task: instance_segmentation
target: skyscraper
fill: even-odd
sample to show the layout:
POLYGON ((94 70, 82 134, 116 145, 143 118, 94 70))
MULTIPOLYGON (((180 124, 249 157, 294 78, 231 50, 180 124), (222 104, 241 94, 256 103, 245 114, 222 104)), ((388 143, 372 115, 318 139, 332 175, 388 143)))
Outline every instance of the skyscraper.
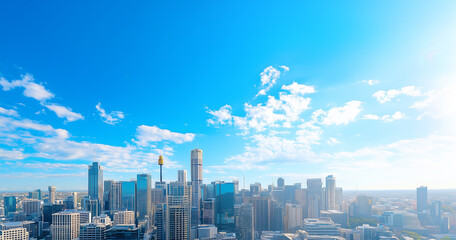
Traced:
POLYGON ((178 170, 178 182, 182 182, 186 183, 187 181, 187 171, 185 170, 178 170))
POLYGON ((112 181, 107 185, 109 185, 108 194, 107 194, 109 198, 108 200, 109 210, 113 211, 122 209, 121 201, 122 191, 122 183, 117 181, 112 181))
POLYGON ((427 187, 423 186, 417 188, 417 212, 422 212, 428 209, 427 191, 427 187))
POLYGON ((200 209, 201 191, 201 187, 203 180, 203 154, 202 150, 198 149, 195 149, 191 151, 191 169, 192 199, 191 204, 194 209, 196 209, 196 214, 193 214, 196 216, 192 216, 192 222, 197 224, 199 223, 201 218, 200 215, 200 209))
POLYGON ((254 208, 252 204, 248 203, 243 203, 240 207, 239 211, 239 215, 236 218, 236 226, 237 234, 239 235, 238 238, 242 240, 254 240, 254 208))
POLYGON ((328 210, 336 210, 336 181, 334 176, 332 175, 330 175, 326 177, 326 188, 325 195, 326 193, 325 200, 326 205, 325 209, 328 210))
POLYGON ((285 180, 282 178, 278 178, 277 181, 277 187, 280 189, 284 188, 285 184, 285 180))
POLYGON ((167 239, 172 240, 185 240, 190 239, 191 211, 191 190, 189 186, 181 182, 171 182, 168 186, 168 202, 167 217, 168 223, 167 230, 167 239))
POLYGON ((136 212, 136 181, 132 180, 130 181, 122 181, 121 184, 121 209, 125 211, 132 211, 136 212))
POLYGON ((141 219, 145 219, 146 216, 151 216, 152 203, 151 198, 151 175, 147 174, 138 174, 137 177, 137 194, 136 198, 137 204, 136 202, 137 210, 137 216, 141 219))
POLYGON ((49 195, 49 203, 53 204, 55 202, 56 192, 56 187, 54 186, 50 186, 48 187, 49 195))
POLYGON ((6 216, 11 212, 16 212, 16 197, 14 196, 5 196, 4 199, 4 208, 5 216, 6 216))
POLYGON ((79 235, 80 227, 80 214, 73 212, 61 212, 52 214, 52 219, 51 232, 53 240, 71 240, 78 239, 79 235))
POLYGON ((22 201, 22 205, 23 211, 25 214, 30 215, 40 213, 41 209, 41 201, 36 199, 26 199, 22 201))
POLYGON ((99 209, 101 210, 101 208, 103 201, 103 169, 101 165, 100 166, 98 162, 94 162, 93 161, 92 166, 89 166, 88 171, 88 196, 89 196, 91 200, 97 200, 99 205, 99 209))
POLYGON ((307 210, 308 218, 319 218, 322 204, 322 183, 320 178, 316 178, 314 179, 308 179, 307 182, 307 210))

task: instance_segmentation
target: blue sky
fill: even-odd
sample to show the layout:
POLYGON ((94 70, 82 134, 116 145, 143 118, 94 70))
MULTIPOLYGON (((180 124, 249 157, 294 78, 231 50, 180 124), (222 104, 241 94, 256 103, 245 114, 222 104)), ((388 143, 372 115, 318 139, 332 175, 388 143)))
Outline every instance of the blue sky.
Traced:
POLYGON ((287 183, 304 182, 309 178, 335 174, 338 186, 348 189, 401 189, 427 185, 431 188, 454 188, 456 179, 451 178, 456 167, 455 103, 456 47, 456 5, 455 1, 373 2, 248 1, 152 2, 29 2, 15 1, 0 3, 0 190, 28 190, 55 185, 59 189, 87 189, 87 163, 97 160, 105 167, 105 179, 127 180, 142 172, 151 173, 154 181, 158 179, 157 155, 164 154, 166 163, 164 178, 169 181, 177 178, 177 169, 190 169, 190 150, 199 147, 204 151, 204 181, 239 179, 242 187, 244 176, 247 185, 256 181, 266 185, 283 176, 287 183))

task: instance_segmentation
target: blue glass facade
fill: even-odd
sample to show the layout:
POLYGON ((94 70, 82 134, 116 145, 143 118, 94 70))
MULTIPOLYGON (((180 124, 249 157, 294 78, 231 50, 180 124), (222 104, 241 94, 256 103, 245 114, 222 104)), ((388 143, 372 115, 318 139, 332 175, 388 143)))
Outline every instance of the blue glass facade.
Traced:
POLYGON ((215 223, 218 228, 223 231, 228 231, 233 232, 235 228, 234 219, 234 205, 235 201, 234 190, 234 183, 228 183, 221 181, 219 182, 213 182, 215 197, 215 223))
POLYGON ((132 211, 136 211, 136 181, 123 181, 121 185, 122 185, 121 189, 121 194, 122 210, 132 211))

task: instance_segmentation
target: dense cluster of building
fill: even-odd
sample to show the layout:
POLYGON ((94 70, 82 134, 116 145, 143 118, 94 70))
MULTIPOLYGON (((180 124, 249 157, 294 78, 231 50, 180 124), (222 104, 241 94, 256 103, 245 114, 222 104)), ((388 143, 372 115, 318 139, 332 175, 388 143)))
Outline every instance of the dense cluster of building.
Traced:
POLYGON ((344 197, 342 188, 336 187, 336 179, 331 174, 323 180, 319 178, 307 179, 305 188, 299 183, 286 186, 284 178, 278 178, 277 183, 264 187, 259 183, 251 184, 249 189, 239 189, 239 182, 235 180, 231 182, 219 181, 203 184, 203 159, 202 150, 195 149, 191 151, 191 181, 187 181, 187 170, 178 170, 178 181, 166 183, 162 179, 163 157, 159 157, 160 173, 160 180, 152 184, 151 174, 138 174, 136 179, 127 181, 103 180, 103 168, 97 161, 88 167, 88 192, 56 192, 55 186, 49 186, 46 197, 39 189, 24 195, 17 193, 3 196, 3 206, 0 211, 0 240, 45 239, 65 240, 140 239, 173 240, 198 239, 233 239, 252 240, 256 239, 337 240, 378 240, 409 239, 414 234, 430 237, 448 237, 456 224, 456 215, 441 209, 449 204, 438 200, 428 204, 426 187, 417 188, 417 200, 376 198, 358 194, 352 198, 344 197))

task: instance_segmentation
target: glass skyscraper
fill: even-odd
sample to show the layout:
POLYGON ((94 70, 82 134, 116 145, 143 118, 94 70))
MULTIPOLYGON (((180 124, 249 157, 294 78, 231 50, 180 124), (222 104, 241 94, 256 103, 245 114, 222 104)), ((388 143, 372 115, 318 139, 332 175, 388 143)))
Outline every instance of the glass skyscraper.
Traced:
POLYGON ((235 227, 234 218, 234 205, 235 201, 234 190, 234 183, 227 183, 223 181, 217 181, 212 183, 214 187, 215 199, 215 224, 220 230, 225 231, 233 232, 235 227))
POLYGON ((138 174, 137 177, 137 198, 136 202, 137 214, 140 219, 144 219, 146 215, 147 216, 151 215, 152 202, 151 201, 151 175, 147 174, 138 174))
POLYGON ((6 216, 11 212, 16 212, 16 197, 14 196, 7 196, 5 197, 4 198, 4 206, 5 216, 6 216))
POLYGON ((91 200, 97 200, 99 205, 100 210, 103 203, 103 169, 101 165, 97 162, 93 162, 91 167, 90 165, 88 171, 88 196, 89 196, 91 200))
POLYGON ((132 180, 133 181, 122 181, 121 184, 121 200, 122 210, 127 211, 135 211, 136 213, 136 181, 132 180))

